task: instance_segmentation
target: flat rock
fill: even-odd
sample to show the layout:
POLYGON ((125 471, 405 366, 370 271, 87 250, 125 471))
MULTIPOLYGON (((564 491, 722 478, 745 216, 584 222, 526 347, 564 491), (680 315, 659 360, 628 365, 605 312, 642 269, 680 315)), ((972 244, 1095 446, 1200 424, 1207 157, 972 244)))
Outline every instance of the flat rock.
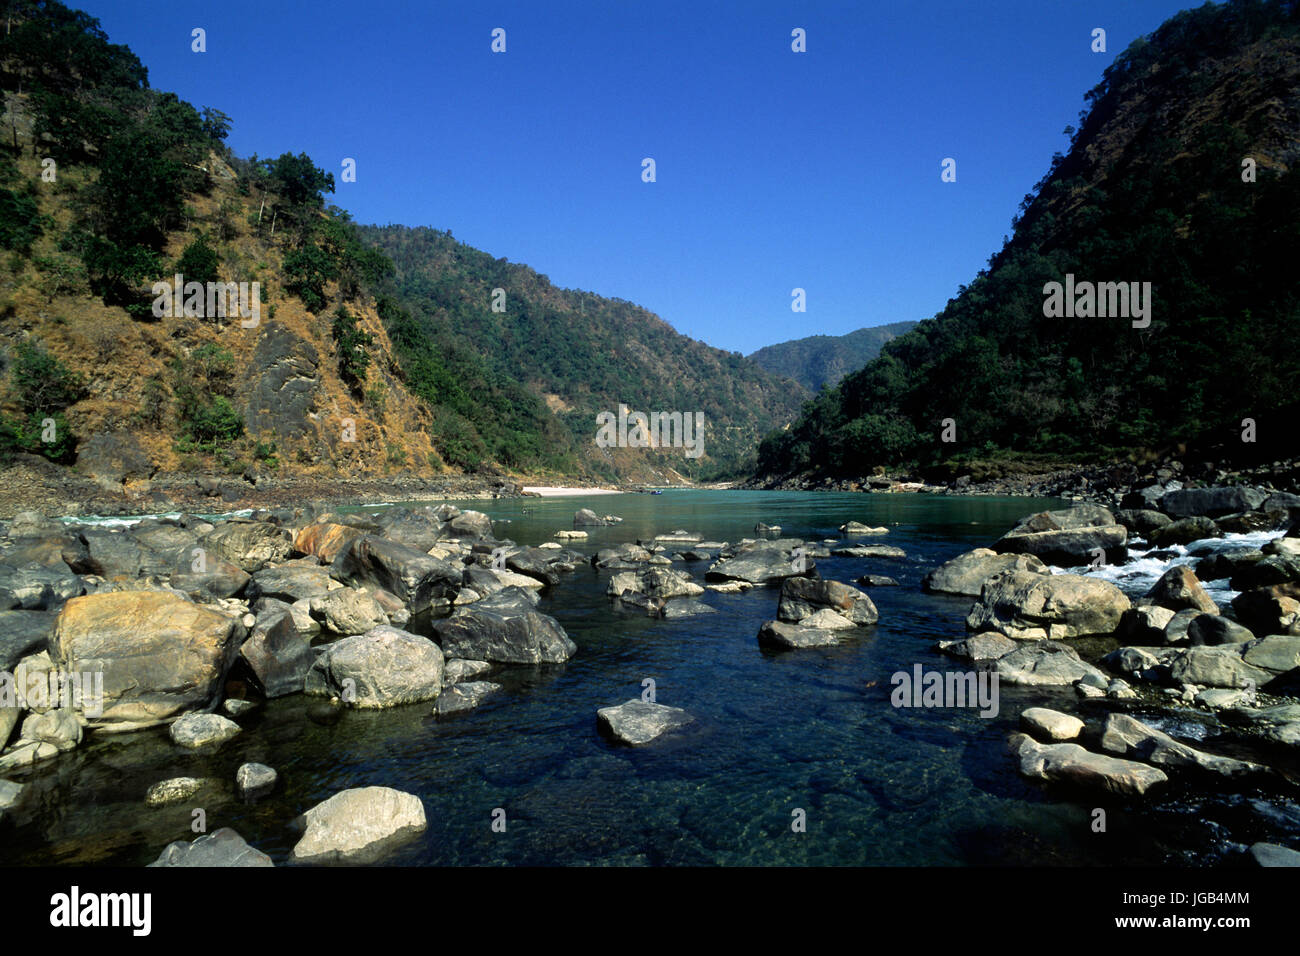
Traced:
POLYGON ((1138 762, 1093 753, 1074 743, 1039 744, 1026 734, 1016 733, 1009 740, 1009 749, 1019 760, 1019 771, 1025 777, 1127 796, 1141 796, 1152 788, 1167 782, 1168 778, 1162 771, 1138 762))
POLYGON ((602 730, 625 744, 637 746, 650 742, 665 733, 691 723, 694 719, 684 709, 634 699, 617 706, 602 708, 597 711, 598 722, 602 730))
POLYGON ((464 681, 445 687, 443 693, 437 698, 436 709, 437 716, 443 717, 472 710, 478 706, 488 697, 502 690, 502 685, 486 681, 464 681))
POLYGON ((1054 741, 1065 741, 1077 738, 1086 725, 1079 718, 1046 708, 1034 707, 1022 712, 1020 720, 1023 727, 1036 737, 1054 741))
POLYGON ((1242 777, 1262 772, 1264 768, 1256 764, 1202 752, 1184 744, 1127 714, 1113 713, 1107 719, 1101 739, 1101 747, 1108 752, 1164 767, 1199 770, 1224 777, 1242 777))

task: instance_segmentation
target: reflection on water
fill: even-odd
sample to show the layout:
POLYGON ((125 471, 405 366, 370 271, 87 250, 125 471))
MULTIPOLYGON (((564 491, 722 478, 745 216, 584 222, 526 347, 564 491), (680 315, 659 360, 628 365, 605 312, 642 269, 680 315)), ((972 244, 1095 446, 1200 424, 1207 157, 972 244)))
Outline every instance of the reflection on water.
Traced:
MULTIPOLYGON (((885 540, 906 550, 906 559, 818 558, 822 576, 848 582, 867 572, 892 576, 901 586, 871 589, 882 621, 842 646, 787 653, 766 652, 755 642, 759 625, 776 616, 776 590, 701 596, 720 613, 667 622, 616 609, 603 593, 609 573, 582 567, 544 597, 541 609, 560 620, 580 651, 562 667, 500 669, 489 677, 505 689, 472 713, 436 722, 430 705, 337 714, 302 696, 276 701, 241 719, 246 732, 210 754, 180 751, 162 729, 97 740, 28 777, 33 799, 0 826, 0 863, 145 864, 174 839, 191 839, 192 806, 204 808, 209 831, 228 825, 281 864, 296 840, 292 818, 343 788, 382 784, 419 795, 430 827, 385 862, 434 865, 1067 864, 1214 861, 1236 842, 1300 833, 1300 811, 1272 795, 1172 795, 1138 809, 1108 803, 1108 833, 1090 831, 1092 807, 1050 795, 1018 778, 1002 744, 1024 707, 1042 705, 1078 710, 1073 691, 1002 687, 1000 715, 985 721, 969 710, 891 708, 889 676, 917 664, 944 666, 930 648, 937 638, 961 635, 969 601, 921 594, 918 583, 927 570, 961 551, 993 541, 1024 514, 1060 502, 900 495, 672 491, 661 494, 466 503, 499 519, 497 535, 534 545, 567 528, 577 507, 624 516, 622 525, 592 529, 580 552, 682 528, 728 542, 750 535, 756 521, 782 525, 784 536, 831 538, 849 518, 891 528, 885 540), (659 702, 686 708, 697 720, 682 731, 637 750, 613 746, 597 733, 595 711, 639 695, 643 678, 654 677, 659 702), (142 802, 149 785, 172 776, 211 777, 215 785, 189 804, 151 810, 142 802), (272 797, 247 805, 233 791, 235 769, 250 760, 277 768, 282 784, 272 797), (490 829, 495 808, 506 810, 506 833, 490 829), (806 811, 806 833, 790 830, 795 809, 806 811)), ((702 580, 706 563, 676 564, 702 580)))

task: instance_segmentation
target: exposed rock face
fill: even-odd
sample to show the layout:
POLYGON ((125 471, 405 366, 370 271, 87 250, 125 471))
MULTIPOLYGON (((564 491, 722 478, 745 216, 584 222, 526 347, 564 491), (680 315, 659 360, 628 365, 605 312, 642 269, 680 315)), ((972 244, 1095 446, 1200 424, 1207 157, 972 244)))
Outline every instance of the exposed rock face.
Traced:
POLYGON ((1026 777, 1129 796, 1141 796, 1152 788, 1167 782, 1168 778, 1162 771, 1137 762, 1092 753, 1074 743, 1039 744, 1026 734, 1016 733, 1009 740, 1009 749, 1019 760, 1019 772, 1026 777))
POLYGON ((313 430, 311 413, 315 411, 317 395, 320 386, 319 354, 313 345, 276 320, 263 322, 262 330, 253 358, 253 368, 261 370, 248 393, 244 416, 248 434, 255 435, 270 432, 279 442, 286 443, 310 434, 313 430))
POLYGON ((797 623, 812 616, 822 609, 831 609, 854 624, 864 625, 876 623, 879 618, 877 609, 868 595, 848 585, 838 582, 799 577, 783 580, 777 617, 782 621, 797 623))
POLYGON ((995 544, 993 550, 1002 553, 1033 554, 1048 563, 1068 566, 1088 563, 1093 560, 1096 549, 1101 549, 1110 561, 1122 560, 1126 552, 1127 529, 1116 521, 1107 509, 1093 505, 1080 505, 1067 510, 1037 513, 1024 519, 995 544))
POLYGON ((644 745, 671 730, 677 729, 692 722, 694 718, 682 709, 634 699, 617 706, 602 708, 596 712, 601 730, 623 743, 634 746, 644 745))
POLYGON ((245 634, 241 621, 164 591, 124 591, 83 596, 70 600, 58 616, 50 642, 51 658, 58 667, 74 673, 103 673, 103 712, 97 716, 77 708, 90 727, 106 730, 128 730, 160 724, 188 710, 206 710, 215 706, 223 681, 245 634))
POLYGON ((1072 574, 1050 575, 1014 570, 996 575, 985 583, 980 598, 967 616, 967 628, 973 631, 993 630, 1015 639, 1062 639, 1111 633, 1116 630, 1124 612, 1131 606, 1128 598, 1116 586, 1101 580, 1072 574))
POLYGON ((78 445, 77 452, 77 470, 109 488, 120 487, 126 481, 134 479, 148 479, 154 474, 155 468, 133 433, 129 431, 101 432, 94 434, 78 445))
POLYGON ((312 864, 361 864, 375 862, 396 847, 426 829, 427 823, 423 803, 414 795, 383 787, 366 787, 342 791, 308 811, 299 820, 305 834, 291 852, 291 861, 312 864))
POLYGON ((985 582, 995 575, 1008 570, 1017 570, 1048 574, 1049 570, 1043 562, 1033 555, 1017 554, 1000 554, 992 549, 980 548, 955 557, 929 573, 922 581, 922 588, 929 592, 978 597, 985 582))
POLYGON ((389 626, 381 626, 363 635, 345 638, 327 646, 307 675, 305 693, 317 696, 336 696, 351 706, 367 709, 378 709, 435 699, 442 692, 444 659, 443 651, 430 640, 389 626))
POLYGON ((177 841, 167 847, 150 867, 270 867, 274 865, 270 857, 247 844, 235 831, 229 828, 223 828, 198 838, 191 842, 177 841))
POLYGON ((548 664, 566 662, 578 649, 554 618, 536 611, 526 593, 517 588, 508 588, 457 611, 450 617, 434 621, 431 625, 435 638, 448 656, 499 663, 522 664, 548 664))
POLYGON ((1218 614, 1220 610, 1206 591, 1191 568, 1183 565, 1177 565, 1168 569, 1148 592, 1145 596, 1148 601, 1176 612, 1185 609, 1194 609, 1206 614, 1218 614))

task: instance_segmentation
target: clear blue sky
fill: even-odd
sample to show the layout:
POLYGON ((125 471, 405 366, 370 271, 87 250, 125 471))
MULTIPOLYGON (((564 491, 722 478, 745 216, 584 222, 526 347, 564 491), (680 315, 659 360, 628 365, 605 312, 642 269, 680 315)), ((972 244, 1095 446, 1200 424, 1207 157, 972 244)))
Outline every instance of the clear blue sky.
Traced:
POLYGON ((127 43, 148 66, 151 85, 233 116, 230 146, 241 156, 307 151, 339 184, 332 199, 361 222, 435 226, 498 257, 529 264, 558 284, 637 301, 692 337, 745 354, 775 341, 932 316, 997 251, 1021 200, 1046 169, 1105 66, 1133 40, 1191 4, 1177 0, 897 0, 893 2, 742 3, 536 0, 530 3, 277 0, 68 0, 99 18, 113 42, 127 43), (339 182, 343 157, 357 159, 358 182, 339 182), (190 52, 193 27, 207 30, 207 53, 190 52), (943 158, 957 159, 957 183, 940 182, 943 158), (807 313, 789 309, 794 287, 807 289, 807 313), (656 159, 657 183, 641 182, 642 158, 656 159), (794 27, 807 30, 807 53, 790 51, 794 27), (1090 51, 1094 27, 1107 30, 1107 53, 1090 51), (507 30, 504 55, 489 50, 494 27, 507 30))

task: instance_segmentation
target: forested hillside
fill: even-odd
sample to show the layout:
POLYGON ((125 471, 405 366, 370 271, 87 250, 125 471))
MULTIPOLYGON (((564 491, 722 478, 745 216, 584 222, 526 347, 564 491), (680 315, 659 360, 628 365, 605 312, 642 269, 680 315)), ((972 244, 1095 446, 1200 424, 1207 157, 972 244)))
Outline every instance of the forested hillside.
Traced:
POLYGON ((1293 169, 1300 154, 1300 9, 1290 0, 1238 0, 1180 13, 1118 56, 1086 98, 1068 153, 1053 157, 1048 171, 1023 202, 1010 239, 938 315, 884 346, 881 356, 809 404, 794 427, 764 439, 759 472, 771 478, 801 473, 860 474, 875 466, 922 465, 1004 454, 1054 454, 1082 458, 1153 454, 1188 444, 1264 461, 1294 440, 1300 361, 1294 346, 1300 329, 1300 293, 1293 264, 1300 253, 1300 187, 1293 169), (1092 282, 1151 282, 1153 308, 1146 328, 1124 317, 1044 317, 1045 286, 1069 276, 1092 282), (1257 442, 1243 442, 1247 418, 1255 424, 1257 442))
POLYGON ((823 386, 836 384, 847 374, 860 368, 879 355, 884 344, 914 327, 916 322, 908 321, 861 329, 839 336, 815 335, 767 346, 752 353, 748 358, 769 371, 793 379, 813 393, 820 391, 823 386))

